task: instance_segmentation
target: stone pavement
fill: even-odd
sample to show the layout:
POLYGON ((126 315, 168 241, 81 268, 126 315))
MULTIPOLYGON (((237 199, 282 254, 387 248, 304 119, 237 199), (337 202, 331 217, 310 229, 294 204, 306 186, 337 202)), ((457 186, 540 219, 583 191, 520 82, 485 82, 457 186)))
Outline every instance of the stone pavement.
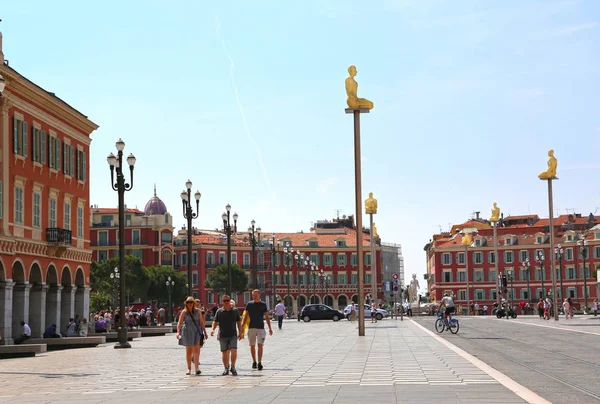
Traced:
POLYGON ((2 360, 0 370, 0 403, 63 403, 76 402, 97 403, 140 402, 151 403, 174 402, 262 402, 290 403, 309 400, 313 403, 366 402, 375 400, 380 402, 465 403, 497 402, 508 403, 526 402, 490 376, 428 334, 411 321, 386 319, 375 324, 366 323, 366 337, 357 337, 357 324, 342 320, 336 323, 329 321, 302 323, 287 319, 281 332, 275 328, 273 337, 267 337, 263 371, 252 370, 247 340, 241 341, 237 368, 240 376, 220 376, 222 369, 217 339, 210 337, 201 353, 202 376, 185 376, 184 348, 178 346, 174 335, 138 339, 132 342, 133 348, 128 350, 115 350, 112 343, 93 348, 51 352, 32 358, 2 360))

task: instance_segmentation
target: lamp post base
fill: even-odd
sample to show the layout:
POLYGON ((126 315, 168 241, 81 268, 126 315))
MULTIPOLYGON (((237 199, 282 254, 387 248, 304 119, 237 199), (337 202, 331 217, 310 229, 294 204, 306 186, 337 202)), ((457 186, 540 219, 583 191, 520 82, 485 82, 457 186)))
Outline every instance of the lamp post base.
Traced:
POLYGON ((131 344, 127 341, 127 329, 125 328, 119 328, 118 331, 118 339, 119 341, 115 344, 114 348, 116 349, 131 348, 131 344))

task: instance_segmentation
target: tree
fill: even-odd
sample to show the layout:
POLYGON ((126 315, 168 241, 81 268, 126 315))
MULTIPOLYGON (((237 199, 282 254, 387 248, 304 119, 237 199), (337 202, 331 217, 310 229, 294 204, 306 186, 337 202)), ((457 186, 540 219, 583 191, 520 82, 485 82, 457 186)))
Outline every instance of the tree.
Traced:
MULTIPOLYGON (((131 302, 138 298, 144 302, 147 298, 148 287, 150 283, 147 270, 142 265, 139 259, 129 255, 125 257, 126 291, 131 302)), ((119 267, 119 258, 113 258, 102 263, 92 262, 90 273, 90 281, 92 289, 112 296, 118 296, 119 285, 117 281, 110 278, 111 273, 115 273, 114 269, 119 267)))
POLYGON ((90 295, 90 312, 95 313, 99 311, 107 308, 112 299, 111 295, 98 291, 92 291, 90 295))
MULTIPOLYGON (((228 269, 227 264, 223 264, 216 267, 213 271, 208 274, 205 284, 206 287, 211 289, 216 292, 226 292, 228 285, 228 269)), ((248 283, 248 277, 245 271, 236 263, 231 265, 232 279, 232 293, 243 293, 247 291, 248 283)))
POLYGON ((147 294, 149 299, 158 301, 159 302, 168 302, 168 290, 166 284, 169 276, 174 283, 172 295, 172 302, 183 302, 187 296, 187 276, 185 273, 175 271, 172 267, 164 266, 154 266, 146 268, 150 280, 147 294))

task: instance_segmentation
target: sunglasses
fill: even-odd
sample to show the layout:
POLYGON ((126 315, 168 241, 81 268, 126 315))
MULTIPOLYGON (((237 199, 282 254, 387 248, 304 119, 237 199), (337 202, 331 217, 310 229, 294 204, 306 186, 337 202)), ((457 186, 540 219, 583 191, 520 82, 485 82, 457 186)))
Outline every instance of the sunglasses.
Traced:
POLYGON ((193 302, 186 302, 186 305, 193 304, 195 303, 193 302))
POLYGON ((230 302, 230 299, 225 299, 223 300, 221 301, 223 302, 230 302))

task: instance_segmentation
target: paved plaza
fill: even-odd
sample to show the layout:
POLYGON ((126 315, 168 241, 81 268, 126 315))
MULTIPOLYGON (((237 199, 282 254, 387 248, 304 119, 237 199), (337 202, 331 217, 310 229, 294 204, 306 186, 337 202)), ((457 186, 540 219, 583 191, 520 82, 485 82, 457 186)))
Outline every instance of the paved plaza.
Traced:
POLYGON ((281 332, 275 328, 273 337, 268 337, 265 347, 264 371, 252 370, 250 355, 246 340, 240 345, 238 367, 239 377, 221 376, 222 368, 217 340, 210 337, 201 354, 201 376, 185 376, 184 348, 177 345, 174 334, 135 340, 130 350, 115 350, 112 343, 93 348, 44 353, 38 357, 2 360, 0 374, 0 402, 31 403, 62 403, 77 402, 96 403, 141 402, 150 403, 173 402, 241 402, 282 403, 309 400, 313 403, 381 402, 464 403, 498 402, 507 403, 526 402, 485 372, 429 334, 414 322, 386 319, 375 324, 366 323, 366 337, 357 337, 357 324, 343 320, 336 323, 328 321, 302 323, 287 319, 281 332))

